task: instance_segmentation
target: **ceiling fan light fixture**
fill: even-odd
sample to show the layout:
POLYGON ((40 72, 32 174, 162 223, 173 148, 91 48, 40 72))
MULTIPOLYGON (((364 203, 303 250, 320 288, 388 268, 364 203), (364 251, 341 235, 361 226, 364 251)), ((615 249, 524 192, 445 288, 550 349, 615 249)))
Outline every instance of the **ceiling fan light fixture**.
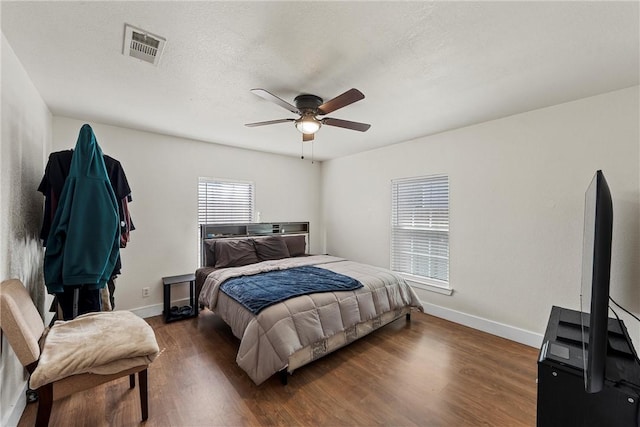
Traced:
POLYGON ((313 134, 318 131, 321 126, 321 122, 311 115, 304 116, 295 121, 295 125, 298 130, 299 131, 304 134, 313 134))
POLYGON ((363 132, 367 131, 371 125, 363 123, 327 117, 318 119, 317 116, 324 116, 360 100, 365 96, 358 90, 353 88, 324 103, 322 98, 311 94, 303 94, 299 95, 294 98, 295 106, 263 89, 257 88, 251 90, 252 93, 268 101, 272 102, 293 113, 301 115, 297 119, 291 118, 272 120, 245 124, 245 126, 252 127, 268 125, 289 122, 294 122, 296 127, 303 135, 303 142, 313 141, 315 133, 319 130, 322 125, 337 127, 363 132))

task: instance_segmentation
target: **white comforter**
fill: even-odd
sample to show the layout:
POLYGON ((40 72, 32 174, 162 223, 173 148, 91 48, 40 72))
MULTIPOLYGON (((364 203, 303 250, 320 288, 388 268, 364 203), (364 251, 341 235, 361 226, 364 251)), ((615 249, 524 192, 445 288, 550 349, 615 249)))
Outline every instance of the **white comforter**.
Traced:
POLYGON ((414 307, 422 311, 421 303, 412 288, 398 275, 388 270, 326 255, 312 256, 263 262, 242 267, 218 269, 209 274, 200 293, 200 303, 221 315, 241 341, 236 361, 256 384, 260 384, 275 373, 287 367, 289 356, 300 349, 328 338, 360 323, 374 319, 385 313, 408 307, 414 307), (271 306, 254 315, 230 298, 219 292, 219 286, 226 280, 232 277, 295 267, 304 265, 313 265, 355 278, 363 284, 362 288, 352 291, 317 293, 293 298, 271 306))

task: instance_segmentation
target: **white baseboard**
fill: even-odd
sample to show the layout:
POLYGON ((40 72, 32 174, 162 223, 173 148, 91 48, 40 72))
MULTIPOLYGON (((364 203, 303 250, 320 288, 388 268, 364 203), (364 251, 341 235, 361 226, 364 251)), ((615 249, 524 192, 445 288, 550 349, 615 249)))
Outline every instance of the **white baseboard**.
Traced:
POLYGON ((533 347, 540 348, 543 340, 543 335, 522 329, 465 313, 447 308, 424 302, 422 302, 425 313, 479 330, 533 347))
MULTIPOLYGON (((512 326, 490 320, 458 311, 428 303, 422 302, 425 313, 479 330, 536 348, 540 348, 543 340, 543 335, 512 326)), ((161 315, 163 314, 163 305, 161 304, 146 306, 130 310, 140 317, 145 318, 161 315)), ((175 305, 189 304, 188 298, 171 303, 175 305)))
MULTIPOLYGON (((543 340, 543 335, 512 326, 454 310, 421 301, 422 302, 425 313, 450 321, 517 342, 536 348, 540 348, 543 340)), ((146 318, 161 315, 163 314, 163 304, 156 304, 130 310, 135 314, 142 318, 146 318)), ((177 301, 171 303, 177 305, 189 304, 189 298, 177 301)))
MULTIPOLYGON (((142 318, 146 318, 155 316, 162 315, 164 309, 163 304, 157 304, 131 309, 130 311, 142 318)), ((187 305, 191 303, 188 297, 184 299, 175 301, 172 301, 172 305, 187 305)))

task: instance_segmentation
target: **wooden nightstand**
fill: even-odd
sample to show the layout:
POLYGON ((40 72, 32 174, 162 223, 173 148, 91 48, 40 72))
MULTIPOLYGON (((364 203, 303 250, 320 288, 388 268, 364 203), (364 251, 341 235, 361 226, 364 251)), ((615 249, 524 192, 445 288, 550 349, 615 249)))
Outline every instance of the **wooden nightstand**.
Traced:
POLYGON ((164 290, 164 309, 163 311, 165 322, 168 323, 172 321, 198 316, 198 306, 195 294, 195 274, 183 274, 185 275, 170 276, 162 278, 164 290), (177 307, 177 310, 171 311, 171 287, 174 285, 181 284, 184 283, 189 283, 190 287, 190 306, 177 307))

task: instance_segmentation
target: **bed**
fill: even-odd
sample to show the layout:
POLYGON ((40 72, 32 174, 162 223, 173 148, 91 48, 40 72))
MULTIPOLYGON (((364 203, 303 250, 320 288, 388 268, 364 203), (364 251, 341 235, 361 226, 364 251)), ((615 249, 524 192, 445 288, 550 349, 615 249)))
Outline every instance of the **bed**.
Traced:
POLYGON ((284 384, 293 371, 327 354, 344 346, 401 317, 409 318, 411 310, 423 311, 422 305, 412 288, 398 275, 388 270, 328 255, 307 255, 306 235, 292 236, 272 236, 219 239, 202 239, 203 265, 196 273, 196 285, 200 305, 219 315, 230 326, 232 333, 241 341, 236 360, 257 386, 278 372, 284 384), (305 274, 310 277, 291 287, 301 295, 269 297, 278 293, 267 288, 267 282, 280 274, 290 281, 293 274, 305 274), (325 289, 318 291, 305 288, 305 282, 323 282, 325 276, 344 280, 337 290, 325 289), (258 303, 263 305, 257 308, 246 301, 242 292, 249 283, 262 295, 257 297, 258 303), (265 297, 271 301, 263 304, 265 297))

